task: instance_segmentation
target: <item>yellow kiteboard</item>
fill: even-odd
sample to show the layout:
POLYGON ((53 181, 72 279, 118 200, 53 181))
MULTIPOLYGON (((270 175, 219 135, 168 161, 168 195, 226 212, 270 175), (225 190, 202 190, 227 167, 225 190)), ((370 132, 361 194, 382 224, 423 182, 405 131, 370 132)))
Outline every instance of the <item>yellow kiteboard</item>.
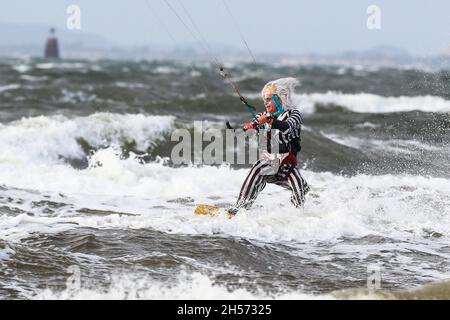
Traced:
POLYGON ((225 215, 230 219, 234 217, 235 215, 229 213, 224 209, 214 206, 203 204, 199 204, 201 205, 198 205, 194 212, 195 214, 200 215, 215 217, 216 217, 220 215, 225 215))

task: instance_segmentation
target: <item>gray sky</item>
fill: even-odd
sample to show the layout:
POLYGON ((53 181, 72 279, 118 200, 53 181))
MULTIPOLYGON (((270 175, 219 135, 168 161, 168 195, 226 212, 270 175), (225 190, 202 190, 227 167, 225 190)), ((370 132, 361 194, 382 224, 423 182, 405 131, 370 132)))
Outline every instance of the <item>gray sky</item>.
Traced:
POLYGON ((0 22, 23 24, 46 24, 65 29, 68 16, 65 10, 69 4, 77 4, 81 9, 81 31, 98 34, 120 45, 163 44, 173 45, 174 41, 168 34, 167 29, 178 44, 194 43, 195 40, 165 3, 167 1, 175 8, 186 22, 190 23, 179 2, 188 10, 203 36, 211 44, 220 43, 244 49, 240 35, 232 18, 223 5, 223 1, 227 3, 240 29, 252 51, 299 53, 311 52, 322 53, 334 53, 350 50, 362 51, 378 45, 391 45, 400 47, 416 55, 428 55, 450 52, 450 0, 348 0, 342 1, 328 0, 126 0, 41 0, 37 1, 23 0, 1 0, 0 22), (366 26, 367 17, 366 8, 372 4, 378 5, 381 9, 381 30, 369 30, 366 26), (165 27, 155 19, 155 14, 163 20, 165 27))

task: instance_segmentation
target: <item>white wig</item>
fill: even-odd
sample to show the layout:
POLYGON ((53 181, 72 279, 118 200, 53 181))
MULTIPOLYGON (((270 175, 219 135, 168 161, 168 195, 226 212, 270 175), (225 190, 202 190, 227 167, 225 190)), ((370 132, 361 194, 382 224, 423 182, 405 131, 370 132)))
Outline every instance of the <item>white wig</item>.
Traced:
POLYGON ((297 79, 290 77, 286 78, 281 78, 267 83, 262 90, 261 94, 263 99, 267 91, 278 96, 281 101, 280 102, 285 109, 294 109, 296 108, 293 103, 291 96, 294 92, 295 87, 299 85, 300 83, 297 79))

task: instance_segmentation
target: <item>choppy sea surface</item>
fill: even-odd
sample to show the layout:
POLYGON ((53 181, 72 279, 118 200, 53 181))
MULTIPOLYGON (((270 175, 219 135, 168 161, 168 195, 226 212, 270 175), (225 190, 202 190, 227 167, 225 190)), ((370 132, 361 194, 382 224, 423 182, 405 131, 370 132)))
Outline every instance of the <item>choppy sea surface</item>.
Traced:
POLYGON ((202 217, 192 214, 196 205, 202 203, 226 207, 234 203, 250 166, 216 165, 174 165, 170 160, 172 147, 171 134, 176 128, 194 131, 194 121, 203 121, 204 128, 225 129, 225 120, 237 125, 250 121, 245 108, 213 67, 208 64, 192 65, 172 62, 56 61, 4 59, 0 61, 0 299, 128 299, 274 299, 450 298, 450 72, 366 67, 242 64, 226 65, 244 94, 258 109, 263 110, 259 92, 266 82, 280 77, 293 76, 302 81, 294 99, 304 117, 300 169, 311 187, 304 208, 296 209, 289 202, 290 192, 269 184, 251 209, 231 219, 202 217), (374 282, 381 290, 373 290, 374 282))

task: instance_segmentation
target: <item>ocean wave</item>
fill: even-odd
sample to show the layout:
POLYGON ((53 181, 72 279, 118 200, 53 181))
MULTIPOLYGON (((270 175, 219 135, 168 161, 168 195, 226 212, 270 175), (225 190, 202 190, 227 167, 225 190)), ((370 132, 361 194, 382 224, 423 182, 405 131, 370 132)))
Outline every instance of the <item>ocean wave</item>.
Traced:
POLYGON ((369 139, 361 138, 353 136, 345 136, 338 134, 329 134, 322 132, 323 136, 339 144, 349 147, 359 149, 371 149, 381 151, 386 150, 391 151, 395 153, 403 153, 407 154, 420 153, 424 151, 436 151, 436 152, 444 150, 443 148, 429 144, 423 143, 419 141, 415 140, 411 140, 391 139, 387 140, 375 139, 369 139))
POLYGON ((107 299, 130 300, 144 299, 155 300, 274 300, 408 300, 446 300, 450 298, 450 281, 437 281, 412 289, 391 291, 393 290, 358 288, 334 291, 327 294, 309 294, 300 290, 285 289, 270 293, 260 289, 250 290, 243 288, 230 289, 225 285, 216 281, 211 277, 197 272, 189 273, 183 270, 169 285, 164 281, 158 280, 142 274, 114 274, 111 278, 111 283, 107 287, 99 288, 93 283, 78 287, 74 285, 68 284, 66 289, 60 291, 48 289, 43 290, 29 298, 37 300, 45 299, 72 300, 87 299, 107 299))
POLYGON ((0 93, 11 90, 15 90, 21 88, 21 85, 17 84, 8 84, 10 85, 0 86, 0 93))
POLYGON ((144 151, 158 141, 162 139, 164 134, 173 126, 174 116, 147 116, 140 114, 130 114, 96 113, 85 117, 78 117, 70 118, 63 116, 42 116, 30 118, 26 118, 6 124, 0 125, 0 165, 23 163, 24 165, 39 164, 61 163, 61 158, 80 158, 86 156, 85 151, 80 143, 80 138, 91 147, 96 148, 133 142, 137 148, 144 151))
MULTIPOLYGON (((438 112, 443 113, 450 112, 450 101, 440 97, 427 95, 423 96, 405 96, 395 97, 383 96, 367 93, 350 94, 330 91, 325 93, 314 93, 294 94, 293 99, 300 111, 308 114, 316 112, 318 106, 330 109, 344 108, 351 112, 362 113, 386 113, 414 111, 431 112, 438 112)), ((261 99, 259 93, 246 93, 247 97, 257 100, 261 99)))
MULTIPOLYGON (((360 175, 348 177, 325 173, 302 172, 312 189, 303 209, 296 209, 290 203, 290 192, 273 185, 268 185, 256 202, 254 207, 231 220, 225 218, 211 219, 193 215, 195 204, 203 203, 224 206, 233 205, 248 170, 233 170, 228 167, 195 167, 173 168, 154 162, 144 164, 132 157, 123 159, 111 149, 101 149, 92 157, 92 166, 85 170, 78 170, 65 166, 30 166, 11 167, 2 174, 0 182, 6 185, 37 190, 54 195, 53 202, 67 202, 70 195, 72 209, 62 208, 59 215, 65 224, 67 219, 78 226, 100 228, 123 228, 142 229, 149 228, 168 233, 213 235, 218 234, 270 242, 280 242, 317 240, 332 241, 344 237, 360 237, 375 235, 404 239, 428 237, 432 234, 448 237, 450 233, 450 183, 448 179, 406 175, 384 175, 380 176, 360 175), (88 216, 77 214, 75 208, 82 206, 93 209, 127 212, 132 215, 88 216), (63 193, 67 198, 63 199, 57 193, 63 193)), ((14 206, 26 212, 37 212, 30 204, 25 203, 14 206)), ((4 236, 8 238, 10 228, 6 218, 1 223, 4 236)), ((7 195, 12 198, 16 198, 13 191, 7 195)), ((23 237, 28 234, 29 229, 25 227, 23 237)), ((13 229, 17 231, 20 227, 15 223, 13 229)))
POLYGON ((178 74, 180 73, 180 69, 174 67, 168 66, 158 66, 152 70, 153 73, 160 74, 178 74))
POLYGON ((17 64, 19 65, 14 65, 12 68, 19 73, 25 73, 31 70, 33 68, 30 65, 26 64, 17 64))
POLYGON ((404 96, 398 97, 385 97, 373 94, 366 93, 354 94, 347 94, 336 92, 301 94, 295 95, 295 99, 301 110, 307 113, 315 112, 318 105, 330 108, 343 107, 353 112, 364 113, 383 113, 415 111, 414 110, 425 112, 439 112, 443 113, 450 112, 450 101, 444 99, 440 97, 432 96, 424 96, 408 97, 404 96))
POLYGON ((44 63, 38 63, 34 66, 38 69, 46 70, 53 69, 85 69, 88 67, 88 63, 82 62, 48 62, 44 63))
POLYGON ((169 285, 164 281, 153 279, 147 275, 140 275, 136 274, 132 275, 116 274, 112 276, 112 282, 108 288, 98 289, 93 285, 86 288, 74 288, 70 286, 65 290, 59 292, 46 289, 31 298, 36 300, 45 299, 59 299, 63 300, 72 299, 76 300, 81 299, 107 299, 134 300, 138 299, 177 300, 225 300, 238 299, 242 300, 293 299, 332 299, 332 297, 327 295, 317 296, 299 292, 291 292, 274 294, 270 294, 263 291, 253 292, 244 288, 229 290, 225 284, 216 284, 212 278, 197 272, 190 274, 183 272, 169 285))

